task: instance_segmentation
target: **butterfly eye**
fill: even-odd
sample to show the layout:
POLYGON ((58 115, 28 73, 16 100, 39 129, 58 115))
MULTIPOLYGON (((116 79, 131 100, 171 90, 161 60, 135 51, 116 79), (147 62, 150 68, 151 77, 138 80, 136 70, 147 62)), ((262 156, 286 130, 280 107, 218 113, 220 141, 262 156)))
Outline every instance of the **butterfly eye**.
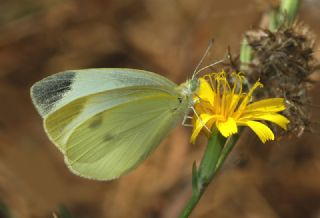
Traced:
POLYGON ((194 92, 198 89, 199 85, 199 80, 197 79, 192 79, 190 82, 190 89, 193 93, 194 92))

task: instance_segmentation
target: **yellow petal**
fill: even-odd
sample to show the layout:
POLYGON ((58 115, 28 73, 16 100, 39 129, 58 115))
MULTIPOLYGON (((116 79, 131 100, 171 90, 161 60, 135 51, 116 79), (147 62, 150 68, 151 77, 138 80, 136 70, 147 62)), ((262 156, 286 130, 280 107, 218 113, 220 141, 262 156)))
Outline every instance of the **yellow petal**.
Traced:
POLYGON ((232 94, 234 95, 230 95, 231 100, 230 98, 229 102, 230 101, 228 108, 228 111, 227 112, 229 116, 231 116, 235 110, 237 106, 240 99, 240 96, 237 94, 232 94))
POLYGON ((264 86, 258 81, 257 81, 252 87, 243 99, 238 108, 235 115, 236 119, 237 117, 238 119, 245 110, 250 99, 252 95, 252 94, 256 88, 264 86))
POLYGON ((266 126, 266 125, 256 121, 247 121, 245 122, 241 122, 242 125, 246 125, 250 127, 256 134, 263 143, 264 143, 268 140, 274 140, 274 135, 270 128, 266 126))
POLYGON ((225 137, 229 137, 229 136, 238 132, 238 129, 235 120, 233 118, 229 117, 227 121, 223 122, 219 121, 216 122, 216 125, 221 134, 225 137))
MULTIPOLYGON (((214 118, 215 118, 215 116, 208 114, 201 114, 199 118, 197 118, 195 124, 194 123, 193 127, 194 125, 191 137, 191 143, 195 143, 197 137, 202 129, 208 122, 209 121, 214 118)), ((207 126, 209 129, 211 128, 207 126)))
POLYGON ((206 114, 211 113, 212 113, 213 107, 208 101, 201 100, 203 101, 199 102, 194 105, 195 111, 199 114, 208 113, 206 114))
POLYGON ((201 78, 199 79, 200 83, 199 90, 197 94, 200 98, 201 99, 210 102, 211 106, 212 104, 213 106, 214 100, 215 95, 210 85, 204 78, 201 78))
POLYGON ((256 111, 267 112, 277 112, 285 110, 284 99, 282 98, 271 98, 267 99, 261 100, 250 104, 247 106, 244 112, 245 113, 256 111))
POLYGON ((280 114, 274 113, 259 113, 252 113, 239 119, 239 121, 250 120, 264 120, 272 122, 278 125, 282 128, 286 130, 287 130, 287 125, 288 125, 290 121, 287 118, 280 114))

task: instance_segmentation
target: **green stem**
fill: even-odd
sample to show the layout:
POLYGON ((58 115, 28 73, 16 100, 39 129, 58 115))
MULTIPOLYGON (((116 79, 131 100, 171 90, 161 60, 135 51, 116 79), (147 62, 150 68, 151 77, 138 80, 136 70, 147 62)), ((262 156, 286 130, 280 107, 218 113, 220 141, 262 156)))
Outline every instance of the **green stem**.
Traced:
POLYGON ((204 154, 200 164, 198 174, 198 178, 201 183, 198 183, 199 187, 201 191, 205 185, 206 187, 215 173, 215 167, 219 158, 224 145, 227 139, 221 135, 219 131, 215 130, 212 134, 208 141, 208 143, 204 154))
MULTIPOLYGON (((296 18, 298 11, 300 3, 300 1, 298 0, 281 0, 281 3, 280 8, 281 14, 279 19, 281 19, 281 15, 282 16, 285 16, 287 21, 289 25, 292 25, 294 22, 296 18)), ((282 17, 282 21, 285 19, 282 17)))
POLYGON ((237 142, 243 130, 243 127, 240 127, 238 131, 238 134, 236 134, 229 138, 225 144, 225 145, 222 151, 219 159, 216 165, 216 171, 218 171, 222 166, 225 160, 228 156, 231 151, 237 142))
POLYGON ((186 205, 184 209, 180 215, 180 218, 185 218, 189 217, 189 216, 199 201, 202 195, 203 194, 197 194, 193 193, 190 199, 186 205))
POLYGON ((247 68, 248 70, 248 66, 251 62, 252 58, 252 49, 248 43, 247 39, 245 38, 244 38, 241 43, 240 54, 240 69, 242 72, 246 72, 247 68))
POLYGON ((280 8, 276 8, 271 11, 269 16, 270 20, 269 27, 270 31, 271 31, 275 32, 280 26, 284 24, 289 26, 293 24, 295 22, 298 12, 300 4, 300 0, 281 0, 280 8))
POLYGON ((238 137, 232 137, 228 140, 221 135, 218 131, 214 131, 208 141, 206 149, 202 159, 198 171, 195 164, 193 165, 192 182, 193 191, 192 189, 192 195, 190 199, 186 205, 179 218, 185 218, 189 216, 199 201, 206 189, 208 185, 213 179, 220 168, 233 147, 237 141, 238 137))
POLYGON ((278 8, 274 8, 276 9, 272 9, 269 13, 269 30, 273 32, 277 31, 277 30, 279 26, 279 12, 278 8))

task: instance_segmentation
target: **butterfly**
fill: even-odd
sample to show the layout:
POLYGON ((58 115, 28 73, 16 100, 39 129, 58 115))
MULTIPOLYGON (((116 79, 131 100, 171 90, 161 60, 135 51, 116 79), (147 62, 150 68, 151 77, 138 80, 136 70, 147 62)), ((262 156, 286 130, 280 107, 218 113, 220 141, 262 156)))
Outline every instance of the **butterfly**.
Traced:
POLYGON ((57 73, 36 82, 31 88, 31 97, 32 101, 43 120, 43 126, 49 138, 63 154, 66 164, 73 173, 86 178, 98 180, 109 180, 117 178, 135 168, 141 164, 179 122, 185 124, 186 118, 193 118, 188 115, 191 109, 197 117, 197 113, 193 107, 199 86, 198 74, 203 71, 225 61, 221 60, 201 68, 200 67, 213 45, 213 40, 211 40, 205 52, 189 80, 179 85, 158 74, 142 70, 122 68, 105 68, 74 70, 57 73))
POLYGON ((166 136, 189 112, 193 104, 192 96, 198 88, 198 79, 194 76, 181 85, 177 85, 163 76, 147 71, 119 68, 102 68, 100 69, 88 69, 67 71, 54 74, 35 83, 31 88, 31 97, 34 105, 43 119, 44 129, 50 139, 64 155, 65 162, 72 172, 83 177, 98 180, 110 180, 118 177, 130 171, 139 165, 160 143, 166 136))

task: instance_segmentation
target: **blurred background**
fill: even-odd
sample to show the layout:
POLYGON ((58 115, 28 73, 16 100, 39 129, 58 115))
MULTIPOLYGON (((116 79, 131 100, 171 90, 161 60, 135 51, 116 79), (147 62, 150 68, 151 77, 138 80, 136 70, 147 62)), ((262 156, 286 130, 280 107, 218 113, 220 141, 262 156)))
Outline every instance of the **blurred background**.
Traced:
MULTIPOLYGON (((140 167, 127 175, 111 182, 97 182, 78 177, 69 172, 63 161, 62 155, 47 138, 42 127, 42 120, 33 107, 29 95, 29 90, 32 84, 44 77, 63 70, 99 67, 126 67, 143 69, 159 73, 178 83, 185 81, 197 64, 207 46, 210 39, 215 38, 211 62, 222 59, 225 55, 228 45, 235 56, 239 51, 239 46, 244 32, 253 27, 258 27, 264 15, 277 1, 253 0, 203 0, 122 0, 41 0, 1 0, 0 7, 0 208, 0 218, 53 218, 53 211, 62 218, 120 218, 124 217, 169 218, 176 217, 191 194, 191 170, 193 161, 200 158, 204 148, 200 140, 196 145, 189 145, 190 129, 179 126, 140 167)), ((255 135, 248 130, 233 151, 216 180, 212 183, 191 217, 240 218, 320 218, 320 140, 319 131, 304 134, 299 138, 292 136, 271 143, 261 144, 255 135)), ((299 17, 316 35, 320 36, 320 0, 303 0, 300 10, 299 17)), ((313 106, 310 107, 313 121, 319 121, 319 107, 320 103, 319 82, 310 89, 313 106)), ((319 80, 319 75, 313 75, 313 79, 319 80)), ((319 49, 315 56, 320 56, 319 49)))

